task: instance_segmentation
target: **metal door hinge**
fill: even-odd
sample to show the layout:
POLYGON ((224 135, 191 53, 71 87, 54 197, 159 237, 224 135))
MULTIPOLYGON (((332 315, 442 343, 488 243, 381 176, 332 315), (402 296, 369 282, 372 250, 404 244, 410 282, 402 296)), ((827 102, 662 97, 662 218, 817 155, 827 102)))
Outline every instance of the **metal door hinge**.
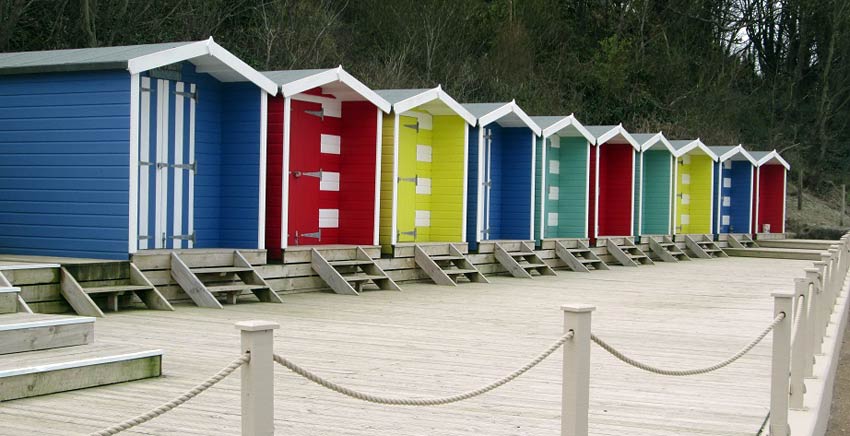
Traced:
POLYGON ((151 238, 150 236, 146 235, 139 235, 137 239, 140 240, 150 240, 151 238))
POLYGON ((198 101, 198 92, 197 90, 193 92, 189 91, 185 91, 181 92, 175 91, 174 94, 177 95, 192 99, 193 100, 198 101))
POLYGON ((484 134, 483 137, 483 138, 487 140, 491 140, 493 136, 492 131, 492 129, 486 129, 484 134))
POLYGON ((413 228, 415 229, 411 231, 399 231, 397 236, 398 236, 399 240, 401 236, 412 236, 415 241, 417 234, 417 229, 413 228))
POLYGON ((490 229, 488 228, 481 230, 482 236, 485 237, 489 235, 490 233, 490 229))
POLYGON ((139 164, 141 166, 152 166, 156 164, 152 162, 143 161, 140 161, 139 164))
POLYGON ((412 177, 405 178, 403 177, 398 177, 398 181, 399 183, 404 182, 408 182, 413 183, 418 186, 418 182, 419 178, 417 174, 416 176, 412 177))
POLYGON ((415 124, 406 124, 403 126, 411 129, 414 129, 419 134, 420 124, 418 120, 417 121, 415 124))
POLYGON ((487 180, 489 181, 482 182, 482 185, 486 187, 492 187, 492 182, 491 180, 487 180))
POLYGON ((678 193, 676 196, 681 199, 683 198, 683 193, 678 193))
POLYGON ((190 241, 194 243, 196 239, 195 233, 193 232, 192 234, 184 235, 175 235, 171 236, 171 239, 176 240, 183 240, 190 241))
POLYGON ((315 232, 305 233, 299 233, 297 230, 295 233, 295 244, 298 245, 300 244, 300 239, 303 238, 313 238, 318 240, 321 241, 321 228, 319 228, 319 230, 315 232))
POLYGON ((142 92, 150 92, 153 90, 149 87, 141 86, 140 88, 142 92))
POLYGON ((306 110, 304 111, 306 114, 318 117, 323 121, 324 119, 324 111, 325 110, 322 109, 318 110, 306 110))
POLYGON ((191 171, 195 171, 196 173, 196 162, 194 162, 190 164, 174 164, 170 165, 171 167, 181 169, 187 169, 191 171))
POLYGON ((323 178, 323 171, 321 168, 319 171, 309 172, 296 171, 292 171, 290 172, 293 176, 297 178, 304 177, 312 177, 317 178, 321 181, 323 178))

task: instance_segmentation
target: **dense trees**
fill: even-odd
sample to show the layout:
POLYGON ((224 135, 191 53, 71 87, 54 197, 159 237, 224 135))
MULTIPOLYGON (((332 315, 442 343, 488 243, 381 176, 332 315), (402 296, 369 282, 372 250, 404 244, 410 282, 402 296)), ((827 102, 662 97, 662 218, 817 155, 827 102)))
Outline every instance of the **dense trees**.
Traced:
POLYGON ((439 82, 462 101, 516 100, 534 114, 562 114, 574 112, 587 123, 623 123, 632 131, 664 131, 673 137, 701 137, 706 143, 744 143, 755 148, 777 148, 790 157, 797 168, 807 167, 813 184, 845 181, 850 155, 850 4, 845 0, 264 0, 0 0, 0 52, 200 39, 210 35, 260 69, 327 67, 342 64, 373 87, 432 86, 439 82))

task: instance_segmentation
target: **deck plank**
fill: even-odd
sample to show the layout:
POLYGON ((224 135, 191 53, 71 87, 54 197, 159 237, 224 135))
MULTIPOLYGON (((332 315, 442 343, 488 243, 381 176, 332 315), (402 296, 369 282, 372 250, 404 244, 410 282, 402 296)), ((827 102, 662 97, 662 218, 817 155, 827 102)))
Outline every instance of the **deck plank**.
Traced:
MULTIPOLYGON (((327 293, 287 295, 283 305, 249 303, 213 310, 178 304, 175 311, 121 311, 97 321, 98 343, 121 343, 131 338, 136 346, 165 349, 162 378, 0 403, 0 436, 83 434, 125 419, 184 392, 237 356, 239 347, 235 321, 254 319, 277 320, 276 348, 296 362, 351 387, 385 395, 433 396, 471 389, 509 373, 542 350, 562 333, 561 303, 586 303, 598 306, 593 316, 594 332, 631 355, 666 368, 703 366, 733 354, 767 325, 772 317, 771 290, 789 288, 810 262, 778 259, 728 258, 631 268, 618 267, 589 274, 564 272, 530 281, 492 276, 490 285, 472 283, 456 289, 426 284, 407 284, 404 292, 370 292, 353 299, 327 293)), ((303 435, 408 436, 427 434, 475 435, 558 435, 560 406, 560 357, 558 353, 534 370, 492 393, 466 402, 434 408, 377 407, 340 396, 277 368, 275 377, 277 434, 303 435)), ((594 435, 753 435, 768 412, 770 337, 736 364, 712 374, 683 378, 662 377, 627 367, 594 345, 592 353, 590 431, 594 435)), ((240 433, 238 373, 182 407, 123 434, 231 435, 240 433)))

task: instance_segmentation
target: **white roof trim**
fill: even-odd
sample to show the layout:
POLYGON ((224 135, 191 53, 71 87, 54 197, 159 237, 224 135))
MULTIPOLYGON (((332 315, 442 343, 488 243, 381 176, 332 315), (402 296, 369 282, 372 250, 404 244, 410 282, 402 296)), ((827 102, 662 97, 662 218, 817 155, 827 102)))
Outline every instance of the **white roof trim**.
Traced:
POLYGON ((718 161, 718 156, 714 153, 699 139, 695 139, 688 144, 677 152, 676 157, 680 157, 696 149, 700 150, 714 161, 718 161))
POLYGON ((475 116, 473 115, 454 99, 442 90, 441 85, 398 102, 393 105, 395 112, 400 114, 415 108, 421 105, 434 100, 440 100, 467 122, 470 126, 475 126, 477 120, 475 116))
POLYGON ((134 58, 129 60, 127 69, 132 74, 136 74, 156 68, 206 55, 212 56, 220 61, 249 81, 253 83, 271 95, 277 95, 278 86, 272 81, 213 41, 212 36, 208 40, 200 41, 134 58))
POLYGON ((630 145, 632 145, 635 150, 640 151, 641 145, 623 128, 622 124, 618 124, 615 128, 613 128, 601 136, 597 138, 596 145, 601 145, 605 143, 618 135, 618 134, 624 137, 630 145))
POLYGON ((347 72, 340 66, 334 69, 330 69, 286 84, 281 84, 281 91, 284 97, 290 97, 311 89, 322 86, 335 81, 340 81, 386 113, 390 112, 392 107, 390 103, 347 72))
POLYGON ((656 143, 662 143, 669 152, 675 155, 676 151, 672 145, 663 134, 662 132, 659 132, 642 144, 641 143, 640 151, 646 151, 652 148, 656 143))
POLYGON ((757 164, 759 167, 766 164, 772 160, 778 161, 786 170, 790 170, 790 164, 781 157, 778 152, 774 149, 768 154, 759 160, 757 164))
POLYGON ((495 110, 494 110, 478 119, 479 126, 485 126, 497 121, 510 113, 514 113, 522 120, 525 125, 535 133, 535 135, 540 136, 543 130, 516 104, 514 99, 511 102, 506 104, 495 110))
POLYGON ((745 150, 741 144, 735 147, 729 151, 719 156, 719 162, 724 162, 737 154, 741 154, 748 161, 753 165, 757 165, 757 162, 750 153, 745 150))
POLYGON ((574 113, 568 116, 563 118, 545 129, 542 130, 541 135, 543 138, 547 138, 557 133, 563 129, 570 126, 574 126, 584 138, 591 143, 596 143, 596 138, 574 117, 574 113))

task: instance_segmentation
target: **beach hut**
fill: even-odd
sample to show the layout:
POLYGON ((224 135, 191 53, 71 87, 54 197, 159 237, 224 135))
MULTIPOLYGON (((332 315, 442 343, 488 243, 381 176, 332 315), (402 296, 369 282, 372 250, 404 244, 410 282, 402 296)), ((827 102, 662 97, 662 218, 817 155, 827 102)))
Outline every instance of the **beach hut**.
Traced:
POLYGON ((588 238, 588 222, 590 149, 597 139, 572 115, 566 116, 533 116, 532 120, 541 128, 541 135, 537 141, 536 189, 535 236, 536 240, 551 239, 588 238))
POLYGON ((478 119, 477 128, 469 130, 467 240, 474 249, 480 241, 495 240, 534 240, 535 151, 536 139, 541 130, 514 101, 508 103, 467 103, 462 106, 478 119))
POLYGON ((339 66, 331 69, 276 71, 262 73, 280 87, 280 96, 269 96, 266 231, 266 245, 271 257, 280 257, 281 249, 294 246, 337 245, 358 245, 369 246, 378 244, 381 146, 383 113, 390 111, 390 104, 339 66))
POLYGON ((754 234, 785 233, 786 203, 786 188, 787 172, 791 170, 789 163, 783 159, 777 151, 772 151, 754 151, 750 153, 756 161, 757 170, 755 176, 753 200, 754 205, 753 209, 754 213, 752 230, 754 234))
POLYGON ((631 135, 641 146, 641 152, 639 158, 636 162, 636 183, 638 187, 636 191, 635 200, 637 210, 635 224, 635 235, 673 235, 674 183, 674 173, 676 161, 675 150, 669 140, 661 133, 651 134, 640 133, 631 135))
POLYGON ((393 113, 384 116, 382 127, 380 222, 379 240, 383 250, 390 253, 396 244, 432 242, 462 242, 466 240, 468 133, 470 125, 475 126, 476 118, 439 87, 431 89, 407 89, 377 90, 377 94, 392 105, 393 113))
POLYGON ((635 160, 640 145, 621 125, 587 126, 587 129, 596 140, 596 146, 590 148, 590 198, 592 203, 589 209, 588 220, 589 236, 594 239, 601 237, 630 237, 634 235, 633 224, 634 220, 635 160))
POLYGON ((138 250, 210 247, 263 248, 267 96, 277 93, 276 84, 209 39, 196 42, 0 54, 0 251, 6 253, 117 259, 126 259, 138 250))
POLYGON ((713 234, 713 218, 714 164, 717 160, 717 155, 698 139, 694 140, 675 140, 669 141, 676 150, 675 183, 675 199, 674 210, 675 224, 674 233, 700 235, 713 234))
POLYGON ((715 166, 714 205, 714 234, 751 234, 754 169, 757 161, 740 145, 735 146, 710 146, 709 149, 719 158, 715 166))

